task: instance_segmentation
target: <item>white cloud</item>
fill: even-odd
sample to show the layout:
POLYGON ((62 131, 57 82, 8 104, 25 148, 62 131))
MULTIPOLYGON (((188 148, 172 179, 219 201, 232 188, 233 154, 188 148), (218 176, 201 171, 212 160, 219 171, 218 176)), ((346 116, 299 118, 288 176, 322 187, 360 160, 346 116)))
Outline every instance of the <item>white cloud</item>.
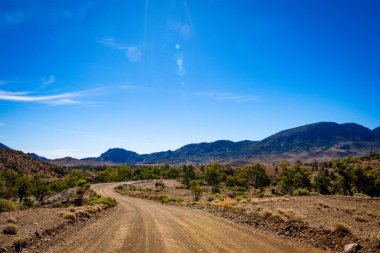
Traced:
POLYGON ((209 98, 220 101, 225 101, 244 102, 249 102, 257 100, 258 96, 251 95, 247 94, 243 95, 230 93, 216 92, 197 92, 193 94, 198 97, 202 97, 209 98))
POLYGON ((41 77, 41 81, 44 87, 45 86, 46 86, 54 83, 56 80, 54 75, 50 75, 50 76, 42 78, 41 77))
POLYGON ((0 100, 8 101, 21 102, 36 102, 49 104, 54 105, 76 104, 83 103, 83 101, 79 100, 80 98, 93 95, 96 90, 90 90, 75 92, 55 94, 53 95, 33 95, 29 92, 12 92, 8 91, 0 90, 0 100))

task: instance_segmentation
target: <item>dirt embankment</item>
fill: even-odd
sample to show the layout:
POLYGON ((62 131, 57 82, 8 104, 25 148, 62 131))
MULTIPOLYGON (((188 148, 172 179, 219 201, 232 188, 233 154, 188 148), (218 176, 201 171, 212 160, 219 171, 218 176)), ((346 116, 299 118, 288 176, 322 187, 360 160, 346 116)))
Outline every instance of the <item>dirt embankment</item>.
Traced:
POLYGON ((100 217, 106 216, 108 206, 102 205, 95 205, 93 206, 63 208, 38 208, 21 211, 8 212, 4 213, 0 213, 0 252, 44 252, 50 247, 69 235, 74 234, 86 225, 96 220, 100 217), (3 230, 6 227, 11 227, 15 232, 10 234, 4 233, 3 230))

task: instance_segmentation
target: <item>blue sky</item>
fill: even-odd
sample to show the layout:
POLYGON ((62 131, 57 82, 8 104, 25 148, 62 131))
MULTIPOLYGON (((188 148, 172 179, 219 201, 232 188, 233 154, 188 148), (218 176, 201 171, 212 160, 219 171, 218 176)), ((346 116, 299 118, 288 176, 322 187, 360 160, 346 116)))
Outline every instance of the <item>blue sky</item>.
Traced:
POLYGON ((183 0, 73 1, 1 0, 0 6, 0 142, 13 148, 53 158, 67 156, 77 157, 96 156, 112 147, 120 147, 142 153, 174 149, 189 143, 227 139, 235 141, 244 140, 260 140, 283 129, 321 121, 356 122, 372 129, 380 125, 380 15, 380 2, 375 0, 368 1, 338 0, 287 1, 183 0))

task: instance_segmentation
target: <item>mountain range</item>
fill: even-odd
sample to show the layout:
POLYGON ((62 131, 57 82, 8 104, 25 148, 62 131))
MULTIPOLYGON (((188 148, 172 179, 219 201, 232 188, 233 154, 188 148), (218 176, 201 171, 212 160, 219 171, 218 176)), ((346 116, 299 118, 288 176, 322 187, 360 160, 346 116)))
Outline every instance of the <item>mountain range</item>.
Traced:
POLYGON ((352 123, 339 124, 332 122, 319 122, 282 131, 266 138, 260 141, 248 141, 248 140, 236 142, 225 140, 220 140, 209 143, 188 144, 174 151, 166 151, 147 154, 141 154, 120 148, 112 148, 103 153, 98 157, 85 158, 81 160, 69 157, 60 159, 50 160, 39 156, 35 154, 30 154, 34 157, 40 160, 60 165, 73 166, 85 165, 90 166, 120 164, 156 164, 209 163, 217 161, 222 163, 237 164, 245 164, 255 162, 296 161, 296 160, 309 161, 322 161, 349 156, 363 156, 372 153, 380 153, 380 127, 371 130, 358 124, 352 123))

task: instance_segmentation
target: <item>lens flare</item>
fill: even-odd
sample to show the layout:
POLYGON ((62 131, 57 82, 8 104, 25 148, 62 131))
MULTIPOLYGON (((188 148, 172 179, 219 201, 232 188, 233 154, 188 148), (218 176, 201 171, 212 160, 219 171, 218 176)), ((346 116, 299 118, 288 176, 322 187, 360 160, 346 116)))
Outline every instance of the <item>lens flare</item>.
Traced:
POLYGON ((127 51, 126 52, 127 57, 130 62, 134 62, 135 63, 140 61, 142 57, 142 53, 140 49, 137 47, 128 47, 127 51))

